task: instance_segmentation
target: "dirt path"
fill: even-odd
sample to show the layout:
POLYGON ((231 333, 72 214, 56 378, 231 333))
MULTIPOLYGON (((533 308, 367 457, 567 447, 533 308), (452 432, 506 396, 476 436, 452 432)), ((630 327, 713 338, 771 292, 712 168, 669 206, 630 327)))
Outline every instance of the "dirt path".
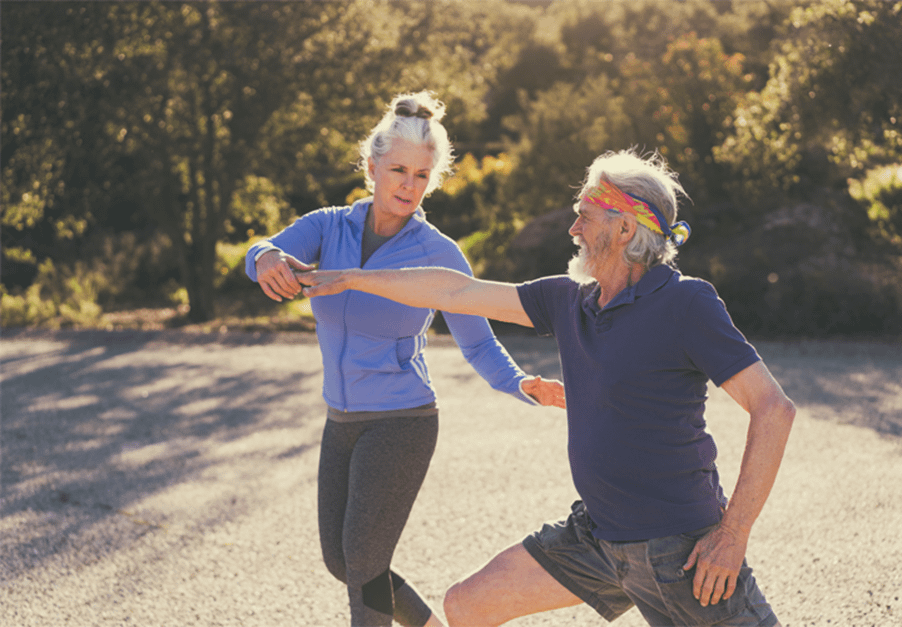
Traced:
MULTIPOLYGON (((320 396, 321 368, 316 340, 306 335, 190 335, 167 332, 5 332, 0 343, 2 362, 2 517, 0 521, 0 625, 22 627, 136 625, 145 626, 346 626, 345 590, 326 573, 319 556, 315 509, 316 464, 324 407, 320 396)), ((848 343, 756 344, 800 410, 777 486, 753 533, 748 559, 784 625, 895 626, 902 624, 902 357, 900 346, 848 343)), ((489 389, 445 338, 436 338, 427 354, 442 408, 439 445, 429 475, 400 544, 395 563, 438 607, 445 587, 507 545, 516 542, 544 520, 562 516, 575 496, 567 469, 563 412, 531 407, 489 389)), ((724 392, 713 390, 708 418, 720 450, 719 466, 727 488, 733 487, 747 421, 724 392)), ((525 370, 555 377, 558 359, 551 342, 514 336, 503 339, 525 370)), ((518 626, 604 624, 592 611, 581 607, 517 621, 518 626)), ((630 627, 644 624, 635 609, 614 624, 630 627)))

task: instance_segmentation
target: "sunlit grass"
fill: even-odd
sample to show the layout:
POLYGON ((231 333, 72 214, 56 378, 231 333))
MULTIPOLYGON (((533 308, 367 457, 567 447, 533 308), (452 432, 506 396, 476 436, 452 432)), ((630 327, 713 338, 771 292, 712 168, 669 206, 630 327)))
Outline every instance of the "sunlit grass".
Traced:
POLYGON ((288 316, 296 316, 302 318, 307 318, 313 321, 313 315, 310 300, 309 298, 304 298, 302 299, 297 299, 285 302, 279 308, 282 314, 288 316))

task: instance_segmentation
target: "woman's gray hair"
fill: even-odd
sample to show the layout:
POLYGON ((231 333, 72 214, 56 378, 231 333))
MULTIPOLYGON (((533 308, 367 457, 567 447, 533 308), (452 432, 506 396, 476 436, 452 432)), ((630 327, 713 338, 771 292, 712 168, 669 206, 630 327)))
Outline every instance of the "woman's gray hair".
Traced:
POLYGON ((374 192, 374 182, 369 174, 368 161, 371 157, 376 162, 391 150, 393 141, 397 139, 405 140, 415 145, 424 145, 431 149, 433 156, 433 164, 425 195, 429 194, 441 185, 445 177, 452 172, 453 150, 446 130, 440 122, 446 111, 444 104, 437 100, 431 92, 422 91, 415 93, 398 95, 391 102, 386 113, 370 134, 360 145, 360 157, 359 168, 365 173, 367 190, 374 192))
MULTIPOLYGON (((656 152, 644 157, 639 156, 633 149, 616 152, 612 151, 597 157, 588 170, 585 182, 579 194, 580 199, 603 180, 616 186, 622 191, 646 199, 658 207, 671 226, 677 221, 678 195, 688 197, 674 172, 668 167, 664 158, 656 152)), ((671 240, 662 234, 656 233, 638 223, 636 233, 624 251, 624 259, 629 263, 639 263, 648 268, 658 265, 672 263, 677 254, 677 248, 671 240)))

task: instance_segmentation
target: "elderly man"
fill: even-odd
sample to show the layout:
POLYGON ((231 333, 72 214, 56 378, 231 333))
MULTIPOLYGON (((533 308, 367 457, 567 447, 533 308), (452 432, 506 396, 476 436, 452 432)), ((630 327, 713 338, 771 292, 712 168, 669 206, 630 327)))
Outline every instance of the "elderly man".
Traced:
MULTIPOLYGON (((567 519, 551 523, 501 553, 446 593, 445 609, 450 625, 498 625, 523 615, 586 603, 611 622, 635 604, 650 625, 772 626, 779 624, 744 559, 750 532, 773 485, 796 411, 755 350, 735 327, 711 284, 682 274, 672 266, 677 246, 689 236, 688 224, 675 223, 680 185, 659 156, 644 158, 627 151, 602 155, 591 165, 576 205, 577 219, 569 231, 581 248, 565 276, 547 277, 519 285, 482 281, 449 270, 426 268, 366 272, 361 270, 304 273, 297 277, 307 295, 316 296, 352 289, 372 293, 410 305, 483 316, 527 326, 557 338, 564 382, 569 430, 568 450, 573 481, 580 496, 567 519), (720 486, 714 441, 704 426, 707 381, 724 388, 751 418, 737 485, 728 500, 720 486)), ((286 275, 287 296, 301 287, 286 275)))

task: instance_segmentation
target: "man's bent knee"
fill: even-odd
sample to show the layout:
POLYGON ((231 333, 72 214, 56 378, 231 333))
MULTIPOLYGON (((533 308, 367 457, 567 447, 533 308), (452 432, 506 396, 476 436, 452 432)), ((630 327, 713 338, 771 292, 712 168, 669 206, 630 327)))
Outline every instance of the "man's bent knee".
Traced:
POLYGON ((582 603, 579 599, 551 577, 521 544, 515 544, 498 554, 477 572, 451 587, 445 596, 444 607, 450 626, 471 627, 475 625, 498 626, 521 616, 582 603))
POLYGON ((463 582, 459 582, 450 587, 444 596, 443 607, 449 627, 472 627, 476 625, 487 627, 494 627, 502 623, 491 622, 479 609, 472 598, 468 598, 467 589, 463 582))

